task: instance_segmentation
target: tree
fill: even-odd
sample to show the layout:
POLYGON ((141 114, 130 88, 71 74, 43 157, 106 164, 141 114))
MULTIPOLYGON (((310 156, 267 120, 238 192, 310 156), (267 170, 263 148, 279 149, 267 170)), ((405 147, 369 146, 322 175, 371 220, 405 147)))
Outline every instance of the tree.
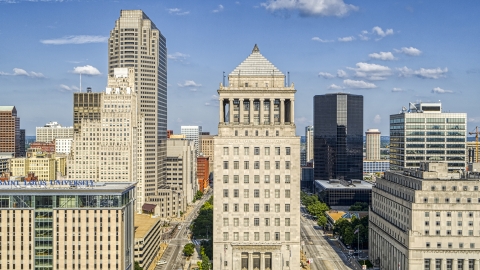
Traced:
POLYGON ((197 263, 198 266, 200 270, 210 270, 211 266, 210 264, 210 260, 206 254, 205 255, 204 249, 202 246, 201 250, 201 254, 202 260, 198 262, 197 263))
POLYGON ((350 245, 352 244, 354 240, 354 236, 353 231, 351 227, 347 227, 345 230, 343 235, 342 236, 343 241, 346 245, 350 245))
POLYGON ((329 209, 329 207, 324 203, 322 203, 317 200, 316 202, 308 206, 307 209, 310 214, 315 216, 317 217, 324 216, 326 211, 330 210, 329 209))
POLYGON ((326 216, 323 215, 323 216, 318 217, 317 225, 318 223, 318 225, 323 227, 327 224, 327 220, 326 216))
POLYGON ((356 202, 354 205, 350 206, 349 211, 368 211, 368 203, 364 202, 356 202))
POLYGON ((185 255, 185 256, 189 257, 193 255, 195 246, 193 243, 189 243, 184 246, 183 252, 185 255))
POLYGON ((139 264, 139 262, 135 261, 134 264, 134 270, 143 270, 143 269, 139 264))

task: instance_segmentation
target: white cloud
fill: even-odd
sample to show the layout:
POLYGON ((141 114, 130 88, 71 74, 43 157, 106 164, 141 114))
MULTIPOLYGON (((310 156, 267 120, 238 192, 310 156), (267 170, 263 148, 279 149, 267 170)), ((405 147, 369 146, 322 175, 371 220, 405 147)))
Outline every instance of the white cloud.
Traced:
POLYGON ((373 26, 372 33, 373 33, 383 38, 384 37, 389 35, 393 35, 394 32, 393 29, 386 29, 384 32, 381 27, 377 26, 375 26, 374 28, 373 26))
POLYGON ((73 71, 72 72, 76 74, 90 75, 91 76, 101 75, 100 71, 96 68, 90 65, 84 65, 86 66, 81 66, 75 67, 73 71))
POLYGON ((108 36, 101 36, 81 35, 72 35, 56 39, 40 40, 40 42, 44 44, 55 45, 76 44, 98 43, 104 43, 108 41, 108 36))
POLYGON ((432 93, 441 94, 450 93, 454 93, 454 91, 450 90, 446 90, 439 87, 436 87, 431 90, 432 93))
POLYGON ((396 49, 395 50, 396 52, 403 53, 410 56, 418 56, 423 52, 418 49, 413 47, 402 47, 400 50, 396 49))
POLYGON ((343 70, 338 70, 337 73, 337 77, 340 78, 344 78, 348 77, 348 74, 343 70))
POLYGON ((356 39, 352 36, 350 36, 346 37, 338 38, 338 41, 343 42, 350 42, 356 39))
POLYGON ((373 123, 380 124, 381 120, 381 117, 378 113, 377 116, 376 114, 373 120, 375 122, 373 123))
POLYGON ((334 78, 335 76, 327 72, 319 72, 318 76, 321 77, 325 78, 326 79, 334 78))
POLYGON ((364 89, 372 89, 377 87, 375 84, 366 82, 361 80, 353 80, 347 79, 343 81, 344 85, 351 88, 364 89))
POLYGON ((219 5, 218 8, 212 11, 213 13, 217 13, 223 11, 224 7, 223 5, 219 5))
POLYGON ((169 14, 178 15, 187 15, 191 12, 189 11, 182 11, 181 9, 177 8, 172 8, 168 9, 169 14))
POLYGON ((366 78, 370 80, 385 80, 386 78, 387 77, 391 75, 391 70, 389 67, 376 64, 364 63, 365 62, 360 62, 356 64, 357 68, 348 68, 355 71, 355 76, 357 77, 366 78))
POLYGON ((183 83, 178 83, 176 84, 180 87, 199 87, 202 85, 200 84, 199 84, 192 80, 184 80, 186 81, 182 84, 183 83))
POLYGON ((73 91, 77 91, 80 89, 76 86, 69 86, 62 84, 61 83, 60 87, 62 90, 73 91))
POLYGON ((219 101, 219 99, 217 98, 220 98, 216 95, 212 95, 211 98, 212 101, 219 101))
POLYGON ((332 40, 324 40, 318 37, 313 37, 312 40, 315 41, 321 42, 324 43, 335 42, 332 40))
POLYGON ((370 37, 368 37, 369 32, 365 30, 364 29, 361 33, 361 34, 358 35, 360 39, 361 40, 366 41, 370 39, 370 37))
POLYGON ((480 117, 470 117, 472 118, 468 118, 467 121, 467 122, 472 123, 479 123, 480 121, 480 117))
POLYGON ((186 58, 190 57, 190 55, 178 52, 176 52, 172 54, 168 54, 167 57, 167 58, 175 61, 179 61, 181 62, 185 60, 186 60, 186 58))
POLYGON ((13 73, 9 73, 3 72, 0 71, 0 75, 5 76, 24 76, 34 78, 45 78, 45 77, 42 73, 36 72, 27 72, 26 70, 19 68, 14 68, 13 71, 13 73))
POLYGON ((348 15, 352 11, 357 11, 359 8, 356 6, 349 4, 345 4, 343 0, 267 0, 267 2, 260 5, 264 7, 268 10, 272 12, 278 11, 280 10, 297 11, 299 12, 301 16, 335 16, 340 17, 348 15))
POLYGON ((408 77, 413 75, 419 77, 419 78, 432 79, 438 79, 444 77, 446 77, 446 73, 448 72, 448 68, 441 69, 441 68, 430 69, 420 68, 419 70, 415 70, 415 71, 405 66, 401 68, 397 68, 400 77, 408 77))
POLYGON ((379 53, 375 53, 369 54, 369 57, 373 59, 384 60, 394 60, 396 59, 391 52, 381 52, 379 53))
POLYGON ((406 91, 401 88, 398 88, 394 87, 392 90, 392 92, 403 92, 406 91))
POLYGON ((326 89, 333 90, 339 90, 344 89, 344 87, 336 85, 337 84, 332 84, 326 89))

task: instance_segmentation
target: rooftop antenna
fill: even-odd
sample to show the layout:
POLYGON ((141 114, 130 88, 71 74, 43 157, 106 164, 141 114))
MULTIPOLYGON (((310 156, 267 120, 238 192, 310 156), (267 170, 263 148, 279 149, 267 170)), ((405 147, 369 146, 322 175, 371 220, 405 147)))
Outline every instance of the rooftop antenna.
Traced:
POLYGON ((82 73, 79 73, 80 77, 80 91, 79 89, 80 93, 82 89, 82 73))
POLYGON ((287 80, 288 78, 287 86, 290 86, 290 74, 288 70, 287 75, 287 80))
POLYGON ((223 70, 223 85, 225 88, 225 73, 223 70))

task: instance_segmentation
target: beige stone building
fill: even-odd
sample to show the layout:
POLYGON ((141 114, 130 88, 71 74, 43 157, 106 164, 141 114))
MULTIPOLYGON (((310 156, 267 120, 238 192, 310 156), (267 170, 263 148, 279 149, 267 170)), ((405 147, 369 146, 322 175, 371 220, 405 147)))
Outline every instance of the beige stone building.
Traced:
MULTIPOLYGON (((63 158, 63 165, 61 158, 56 159, 55 154, 44 153, 35 149, 30 149, 34 151, 27 152, 27 157, 21 158, 14 158, 10 159, 9 168, 12 176, 26 176, 30 173, 34 173, 38 178, 38 180, 57 180, 56 174, 58 165, 58 170, 62 171, 61 165, 65 166, 65 161, 63 158)), ((64 168, 62 172, 65 172, 64 168)))
POLYGON ((376 185, 372 190, 372 202, 369 215, 369 257, 371 262, 383 269, 417 270, 421 269, 430 270, 479 270, 480 250, 480 206, 479 185, 480 175, 476 174, 448 173, 448 163, 421 163, 419 169, 406 169, 402 171, 386 171, 384 177, 376 180, 376 185))
POLYGON ((201 152, 202 152, 204 156, 209 157, 209 165, 210 171, 214 172, 213 171, 214 161, 214 136, 212 135, 201 135, 201 152))
POLYGON ((285 87, 285 75, 264 57, 256 45, 252 52, 228 77, 229 86, 221 84, 218 90, 220 105, 220 118, 217 135, 214 139, 214 182, 214 200, 213 265, 214 269, 263 269, 267 270, 298 269, 300 260, 300 139, 295 133, 294 114, 294 99, 296 91, 293 84, 285 87))
POLYGON ((74 129, 73 126, 69 127, 63 127, 59 124, 56 122, 49 122, 43 127, 36 127, 36 141, 39 142, 50 142, 59 138, 73 138, 74 129))
POLYGON ((365 132, 366 134, 366 160, 380 160, 380 144, 381 140, 380 136, 381 132, 377 129, 369 129, 365 132))
POLYGON ((92 186, 90 181, 62 181, 29 183, 25 186, 24 182, 10 181, 0 185, 0 269, 133 269, 134 259, 133 243, 134 237, 134 193, 135 183, 96 183, 92 186))
POLYGON ((194 141, 183 139, 173 139, 171 138, 167 140, 167 157, 166 161, 167 175, 167 185, 173 190, 181 192, 181 204, 177 206, 180 211, 185 211, 186 206, 192 203, 195 195, 198 189, 197 176, 197 172, 196 151, 194 141))
POLYGON ((162 223, 159 217, 152 216, 149 214, 135 214, 134 226, 135 230, 134 235, 134 257, 141 267, 146 270, 154 268, 158 260, 158 254, 160 250, 160 246, 163 233, 162 223))

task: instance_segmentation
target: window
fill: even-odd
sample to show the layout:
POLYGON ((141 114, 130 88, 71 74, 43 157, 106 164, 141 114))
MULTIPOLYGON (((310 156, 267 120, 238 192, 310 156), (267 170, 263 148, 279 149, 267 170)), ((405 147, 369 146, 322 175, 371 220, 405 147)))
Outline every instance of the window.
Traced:
POLYGON ((449 198, 445 198, 445 203, 449 203, 450 199, 449 201, 449 198))
POLYGON ((430 242, 426 242, 426 248, 430 248, 430 242))
POLYGON ((248 136, 248 130, 245 130, 245 136, 248 136))
POLYGON ((435 186, 431 186, 431 190, 434 191, 435 191, 435 186))
POLYGON ((254 241, 259 241, 259 232, 255 232, 254 235, 254 241))
POLYGON ((234 175, 234 183, 239 183, 239 176, 238 175, 234 175))
POLYGON ((275 212, 280 212, 280 204, 275 204, 275 212))
POLYGON ((234 218, 234 227, 238 227, 239 225, 239 219, 238 218, 234 218))
POLYGON ((244 232, 244 241, 249 241, 249 233, 248 232, 244 232))
POLYGON ((467 198, 467 203, 471 203, 472 202, 471 198, 467 198))
POLYGON ((290 175, 285 175, 285 183, 290 183, 290 175))
POLYGON ((442 191, 446 191, 446 186, 442 186, 442 191))
POLYGON ((469 221, 468 224, 469 226, 473 226, 473 221, 469 221))
POLYGON ((234 169, 238 170, 239 168, 239 161, 234 161, 234 169))
POLYGON ((245 170, 249 169, 249 161, 244 161, 244 168, 245 170))
POLYGON ((459 248, 463 248, 464 247, 463 243, 459 243, 459 248))
POLYGON ((235 136, 238 136, 238 132, 239 131, 235 130, 235 136))
POLYGON ((258 170, 259 168, 260 170, 260 164, 259 166, 260 162, 258 161, 254 161, 254 169, 258 170))
POLYGON ((280 233, 279 232, 275 232, 275 241, 280 241, 280 233))
POLYGON ((291 149, 290 147, 286 147, 286 155, 290 155, 291 149))
POLYGON ((259 222, 259 218, 254 218, 254 226, 259 226, 260 220, 259 222))
POLYGON ((244 175, 244 183, 249 183, 249 175, 244 175))
POLYGON ((440 242, 437 242, 437 248, 441 248, 441 246, 442 246, 440 242))
POLYGON ((471 249, 475 248, 475 243, 470 243, 470 248, 473 248, 471 249))
POLYGON ((265 191, 264 189, 265 197, 265 198, 269 198, 270 196, 270 190, 266 189, 265 191))
POLYGON ((290 232, 285 232, 285 241, 290 241, 290 232))
POLYGON ((265 218, 265 226, 270 226, 270 219, 269 218, 265 218))
POLYGON ((436 230, 436 235, 440 235, 440 230, 436 230))
POLYGON ((423 200, 424 203, 428 203, 428 198, 425 197, 423 200))
POLYGON ((427 235, 429 235, 429 230, 425 230, 424 234, 427 235))
POLYGON ((425 221, 425 226, 429 226, 429 221, 425 221))
POLYGON ((228 204, 223 204, 223 210, 224 212, 228 212, 228 204))
POLYGON ((429 212, 425 212, 425 217, 429 217, 429 212))
POLYGON ((275 169, 279 170, 280 168, 280 161, 275 161, 275 169))
POLYGON ((223 178, 223 183, 228 183, 228 180, 229 176, 228 175, 224 175, 223 178))
POLYGON ((239 155, 239 147, 234 147, 234 155, 239 155))
POLYGON ((280 226, 280 218, 275 218, 275 226, 280 226))
POLYGON ((254 183, 260 183, 260 176, 258 175, 254 175, 254 183))
POLYGON ((440 221, 436 221, 436 226, 440 226, 440 221))
POLYGON ((228 197, 228 193, 229 193, 228 189, 224 189, 223 192, 223 197, 228 197))
POLYGON ((270 239, 270 233, 269 232, 265 232, 264 235, 265 241, 269 241, 270 239))
POLYGON ((279 132, 280 131, 276 130, 276 136, 279 136, 279 132))
POLYGON ((473 230, 469 230, 468 233, 469 236, 473 236, 473 230))
POLYGON ((460 203, 461 201, 461 199, 460 198, 456 198, 456 203, 460 203))
POLYGON ((266 135, 268 138, 269 134, 269 131, 267 129, 265 137, 266 135))
POLYGON ((270 168, 270 161, 265 161, 265 170, 269 170, 270 168))
POLYGON ((458 212, 458 217, 462 217, 462 212, 458 212))
POLYGON ((447 235, 451 235, 451 230, 447 230, 446 233, 447 235))
POLYGON ((447 212, 447 217, 451 217, 451 212, 447 212))
POLYGON ((249 219, 248 218, 244 218, 244 225, 242 226, 247 227, 249 226, 249 219))
POLYGON ((234 189, 234 197, 237 198, 239 197, 239 190, 238 189, 234 189))
POLYGON ((260 148, 258 147, 254 147, 254 155, 260 155, 260 148))
POLYGON ((264 178, 265 183, 270 183, 270 176, 269 175, 265 175, 265 180, 264 178))
POLYGON ((228 147, 224 147, 223 150, 223 155, 229 155, 229 148, 228 147))
POLYGON ((224 161, 223 164, 223 169, 228 169, 228 161, 224 161))
POLYGON ((457 233, 457 235, 462 235, 463 231, 462 233, 462 230, 458 230, 457 233))
POLYGON ((280 147, 275 147, 275 155, 280 155, 280 147))
POLYGON ((270 147, 265 147, 265 155, 270 155, 270 147))
POLYGON ((244 147, 244 155, 249 155, 249 147, 244 147))
POLYGON ((249 196, 249 189, 244 189, 244 198, 248 198, 249 196))
POLYGON ((285 212, 290 212, 290 204, 285 204, 285 212))
POLYGON ((277 189, 275 191, 275 198, 280 198, 280 191, 281 190, 277 189))
POLYGON ((228 232, 224 232, 223 235, 223 241, 228 241, 228 232))
POLYGON ((462 224, 463 226, 462 221, 458 221, 457 224, 457 226, 462 226, 462 224))
POLYGON ((249 204, 244 204, 244 212, 249 212, 249 204))
POLYGON ((233 237, 234 235, 234 241, 238 241, 239 239, 239 233, 238 232, 234 232, 233 237))
POLYGON ((258 136, 258 130, 255 131, 255 136, 258 136))
POLYGON ((447 221, 447 226, 451 226, 451 221, 447 221))
POLYGON ((223 218, 223 226, 228 226, 229 224, 229 219, 227 218, 223 218))
POLYGON ((285 161, 285 169, 289 170, 290 168, 290 161, 285 161))
POLYGON ((286 190, 285 191, 285 198, 290 198, 290 190, 288 189, 286 190))
POLYGON ((275 175, 275 183, 280 183, 280 175, 275 175))
POLYGON ((286 218, 285 221, 285 226, 290 226, 290 218, 286 218))
POLYGON ((260 190, 256 189, 254 191, 254 196, 255 198, 259 198, 259 191, 260 190))
POLYGON ((270 205, 269 204, 265 204, 264 206, 264 210, 265 212, 269 212, 270 210, 270 205))
POLYGON ((254 204, 254 212, 259 212, 259 204, 254 204))
POLYGON ((468 216, 471 217, 473 217, 473 212, 469 212, 468 216))
POLYGON ((440 212, 436 212, 436 217, 440 217, 440 212))

